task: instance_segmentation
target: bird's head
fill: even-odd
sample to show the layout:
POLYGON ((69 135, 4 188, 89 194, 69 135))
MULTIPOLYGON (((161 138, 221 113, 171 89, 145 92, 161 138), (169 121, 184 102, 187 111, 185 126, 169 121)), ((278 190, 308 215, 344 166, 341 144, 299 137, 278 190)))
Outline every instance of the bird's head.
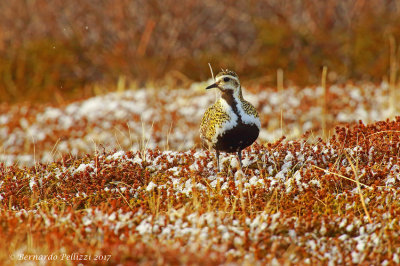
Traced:
POLYGON ((228 70, 224 70, 222 71, 216 75, 215 81, 216 82, 205 88, 207 89, 216 88, 217 88, 223 93, 231 93, 235 95, 239 95, 241 93, 240 88, 240 84, 238 76, 235 72, 228 70))

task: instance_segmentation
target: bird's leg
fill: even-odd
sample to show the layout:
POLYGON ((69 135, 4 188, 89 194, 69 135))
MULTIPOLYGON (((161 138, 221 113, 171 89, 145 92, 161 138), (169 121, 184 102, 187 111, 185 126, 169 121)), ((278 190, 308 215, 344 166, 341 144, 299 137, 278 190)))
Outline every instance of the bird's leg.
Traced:
POLYGON ((219 162, 219 154, 220 154, 219 150, 216 150, 216 154, 217 166, 217 171, 219 172, 220 171, 219 162))
POLYGON ((242 156, 241 151, 240 149, 237 153, 239 161, 240 167, 241 172, 242 170, 242 156))

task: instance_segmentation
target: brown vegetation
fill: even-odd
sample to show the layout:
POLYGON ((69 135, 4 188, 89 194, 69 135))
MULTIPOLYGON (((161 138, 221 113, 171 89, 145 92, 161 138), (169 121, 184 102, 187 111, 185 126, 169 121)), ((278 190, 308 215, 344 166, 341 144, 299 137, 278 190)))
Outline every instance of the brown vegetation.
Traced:
POLYGON ((369 79, 380 81, 389 72, 390 40, 394 40, 392 56, 398 59, 397 49, 400 33, 400 10, 398 1, 383 0, 327 1, 241 1, 185 1, 178 4, 174 1, 86 1, 79 3, 59 0, 49 1, 40 0, 30 1, 17 0, 0 2, 0 102, 32 101, 36 102, 61 101, 89 96, 99 91, 95 84, 105 84, 108 90, 113 89, 117 81, 130 80, 140 86, 151 80, 172 86, 186 84, 190 80, 203 80, 209 77, 207 62, 216 67, 232 67, 245 79, 257 79, 257 83, 275 85, 276 69, 283 68, 286 79, 294 81, 297 85, 318 83, 322 65, 327 65, 331 74, 327 77, 332 81, 347 79, 369 79))
POLYGON ((121 264, 126 265, 199 264, 210 265, 233 264, 354 264, 385 265, 400 264, 400 161, 400 122, 397 91, 400 53, 400 3, 394 0, 320 1, 316 0, 220 1, 125 0, 83 1, 0 1, 0 240, 0 265, 38 263, 54 265, 67 264, 121 264), (215 68, 228 67, 238 72, 244 84, 246 97, 259 111, 262 127, 258 142, 243 152, 244 173, 237 170, 238 162, 234 155, 224 154, 221 158, 222 172, 215 173, 214 153, 201 148, 198 135, 199 121, 205 109, 215 99, 213 94, 204 92, 205 84, 192 81, 209 79, 208 62, 215 68), (351 83, 350 79, 374 81, 351 83), (158 89, 164 84, 175 90, 158 89), (297 86, 288 85, 288 80, 295 82, 297 86))
POLYGON ((68 158, 46 165, 39 164, 32 168, 8 167, 0 164, 1 187, 0 236, 2 240, 0 261, 10 262, 9 253, 13 262, 22 262, 19 255, 58 254, 57 264, 63 254, 79 253, 92 255, 91 264, 95 255, 109 255, 109 263, 139 263, 143 264, 188 263, 218 264, 223 263, 311 263, 366 264, 399 263, 400 240, 399 171, 400 118, 394 121, 383 121, 368 125, 361 124, 337 128, 337 134, 326 143, 321 140, 313 144, 303 140, 286 142, 282 139, 265 147, 257 144, 244 152, 245 175, 238 174, 233 157, 223 161, 223 173, 216 175, 212 153, 192 150, 180 153, 156 150, 145 150, 134 152, 98 153, 79 159, 68 158))

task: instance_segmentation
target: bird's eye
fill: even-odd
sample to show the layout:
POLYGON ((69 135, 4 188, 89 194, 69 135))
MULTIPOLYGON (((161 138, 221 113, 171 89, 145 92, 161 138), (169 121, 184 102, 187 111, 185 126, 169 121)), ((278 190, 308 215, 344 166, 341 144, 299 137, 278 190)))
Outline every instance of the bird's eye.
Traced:
POLYGON ((226 77, 223 79, 225 83, 226 82, 227 82, 231 79, 228 77, 226 77))

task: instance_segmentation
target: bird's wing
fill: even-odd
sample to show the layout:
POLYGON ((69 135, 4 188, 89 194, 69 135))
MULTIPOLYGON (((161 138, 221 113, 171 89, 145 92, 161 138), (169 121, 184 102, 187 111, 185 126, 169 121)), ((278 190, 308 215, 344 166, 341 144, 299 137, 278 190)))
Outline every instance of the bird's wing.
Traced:
POLYGON ((244 110, 247 114, 255 117, 259 117, 258 113, 256 109, 253 105, 246 101, 243 101, 242 104, 244 110))
POLYGON ((208 108, 203 116, 200 128, 200 134, 201 138, 208 142, 212 142, 214 136, 215 136, 217 128, 221 127, 224 122, 229 120, 230 118, 228 114, 224 112, 222 108, 219 104, 218 101, 217 103, 208 108))

